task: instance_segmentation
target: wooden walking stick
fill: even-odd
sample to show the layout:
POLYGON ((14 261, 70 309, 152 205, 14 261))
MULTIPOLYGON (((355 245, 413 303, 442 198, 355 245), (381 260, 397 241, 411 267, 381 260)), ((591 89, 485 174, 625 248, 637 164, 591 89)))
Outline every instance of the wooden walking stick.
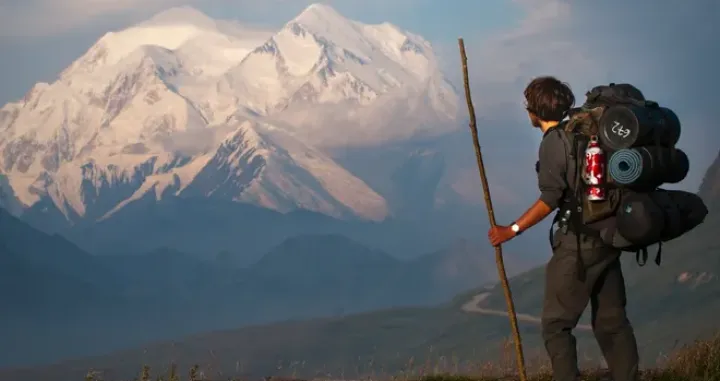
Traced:
MULTIPOLYGON (((493 227, 497 226, 493 208, 487 179, 479 142, 475 112, 471 97, 466 53, 463 39, 459 38, 459 43, 462 65, 465 93, 469 114, 469 125, 471 132, 476 155, 477 163, 483 188, 484 195, 490 224, 493 227)), ((495 247, 496 261, 499 275, 504 292, 514 340, 518 372, 521 381, 527 381, 523 350, 512 296, 503 261, 502 249, 500 245, 495 247)))

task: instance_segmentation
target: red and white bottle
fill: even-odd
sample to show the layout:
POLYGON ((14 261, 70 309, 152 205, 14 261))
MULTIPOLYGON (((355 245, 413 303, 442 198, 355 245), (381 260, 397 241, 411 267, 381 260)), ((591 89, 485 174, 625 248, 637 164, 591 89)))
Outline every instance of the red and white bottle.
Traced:
POLYGON ((592 136, 585 151, 585 168, 584 175, 586 184, 588 184, 586 197, 591 201, 600 201, 605 200, 606 196, 605 192, 605 188, 601 187, 605 184, 605 168, 606 162, 605 153, 600 146, 597 136, 592 136))

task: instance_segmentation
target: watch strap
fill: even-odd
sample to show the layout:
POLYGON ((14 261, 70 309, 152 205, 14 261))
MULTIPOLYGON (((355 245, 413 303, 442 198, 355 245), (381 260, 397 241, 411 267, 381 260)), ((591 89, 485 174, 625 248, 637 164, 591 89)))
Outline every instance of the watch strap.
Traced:
POLYGON ((511 222, 513 223, 509 226, 511 226, 511 230, 516 234, 514 235, 520 235, 522 232, 519 225, 515 222, 511 222))

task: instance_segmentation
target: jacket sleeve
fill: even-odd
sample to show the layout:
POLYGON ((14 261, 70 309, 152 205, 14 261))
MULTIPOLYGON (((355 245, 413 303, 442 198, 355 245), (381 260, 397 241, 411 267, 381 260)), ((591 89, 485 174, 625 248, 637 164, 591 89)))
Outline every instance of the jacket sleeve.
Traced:
POLYGON ((565 145, 558 133, 549 133, 543 139, 540 145, 539 151, 538 178, 538 184, 541 194, 539 199, 546 204, 553 210, 558 207, 568 187, 566 178, 567 162, 567 154, 565 145))

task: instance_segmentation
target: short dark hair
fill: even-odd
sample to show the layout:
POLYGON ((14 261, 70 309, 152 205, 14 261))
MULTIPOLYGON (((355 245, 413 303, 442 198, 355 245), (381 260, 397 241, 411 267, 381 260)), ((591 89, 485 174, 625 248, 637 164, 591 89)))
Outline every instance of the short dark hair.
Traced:
POLYGON ((542 76, 534 79, 529 83, 524 91, 524 95, 526 100, 526 109, 542 120, 547 121, 561 121, 566 116, 568 111, 575 105, 575 98, 573 93, 568 84, 560 81, 556 78, 551 76, 542 76))

